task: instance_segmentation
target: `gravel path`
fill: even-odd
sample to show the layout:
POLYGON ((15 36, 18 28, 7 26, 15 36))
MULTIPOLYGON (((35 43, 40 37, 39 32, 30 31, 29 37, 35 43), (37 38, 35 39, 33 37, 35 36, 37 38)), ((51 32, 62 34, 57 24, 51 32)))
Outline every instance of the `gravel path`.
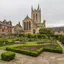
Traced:
MULTIPOLYGON (((53 53, 49 52, 43 52, 37 57, 33 57, 21 54, 16 53, 16 56, 14 60, 10 61, 9 62, 0 60, 0 64, 64 64, 64 54, 53 53)), ((5 52, 1 50, 0 52, 5 52)))

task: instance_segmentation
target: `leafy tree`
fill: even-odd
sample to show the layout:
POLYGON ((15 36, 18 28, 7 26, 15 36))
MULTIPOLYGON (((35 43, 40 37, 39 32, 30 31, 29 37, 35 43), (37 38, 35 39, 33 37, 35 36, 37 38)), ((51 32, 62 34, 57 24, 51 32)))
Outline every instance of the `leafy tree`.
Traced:
POLYGON ((54 33, 52 29, 50 28, 41 28, 39 31, 40 34, 45 34, 49 36, 52 35, 54 35, 54 33))

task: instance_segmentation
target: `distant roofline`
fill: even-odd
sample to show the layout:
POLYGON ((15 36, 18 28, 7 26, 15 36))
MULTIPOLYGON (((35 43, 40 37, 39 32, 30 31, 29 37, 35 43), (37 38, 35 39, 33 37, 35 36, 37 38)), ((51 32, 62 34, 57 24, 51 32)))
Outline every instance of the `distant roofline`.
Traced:
POLYGON ((55 27, 46 27, 49 28, 57 28, 64 27, 64 26, 59 26, 55 27))

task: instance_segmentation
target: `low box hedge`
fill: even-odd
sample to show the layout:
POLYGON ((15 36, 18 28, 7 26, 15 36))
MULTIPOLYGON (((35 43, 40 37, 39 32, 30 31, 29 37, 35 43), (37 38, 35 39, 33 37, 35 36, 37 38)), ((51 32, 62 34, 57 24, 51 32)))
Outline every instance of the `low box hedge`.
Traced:
POLYGON ((43 51, 43 48, 41 48, 36 51, 26 50, 14 48, 7 47, 6 50, 15 52, 24 54, 36 57, 37 56, 43 51))
POLYGON ((53 52, 58 53, 62 53, 62 50, 60 48, 59 50, 50 48, 44 48, 44 51, 53 52))
POLYGON ((44 51, 52 52, 59 53, 63 53, 62 48, 61 49, 60 45, 58 45, 57 48, 43 48, 44 51))
POLYGON ((15 55, 15 53, 10 51, 6 51, 8 52, 3 52, 1 55, 1 59, 6 61, 10 61, 10 60, 14 59, 15 55))

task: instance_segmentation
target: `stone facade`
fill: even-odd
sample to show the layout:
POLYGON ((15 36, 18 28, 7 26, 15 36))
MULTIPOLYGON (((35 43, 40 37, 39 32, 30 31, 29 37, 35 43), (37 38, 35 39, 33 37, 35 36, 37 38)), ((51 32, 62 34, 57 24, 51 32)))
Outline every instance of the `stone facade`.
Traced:
POLYGON ((16 23, 16 26, 13 26, 12 30, 12 34, 23 34, 23 29, 21 25, 20 26, 20 21, 17 25, 16 23))
POLYGON ((12 32, 12 23, 13 22, 4 20, 2 21, 4 22, 0 21, 0 34, 5 34, 5 35, 13 33, 12 32))
POLYGON ((29 16, 25 16, 27 17, 23 20, 23 25, 24 33, 30 33, 35 34, 33 33, 38 33, 40 28, 45 28, 46 27, 46 23, 45 19, 43 23, 41 23, 41 9, 39 8, 39 4, 37 9, 33 9, 33 7, 31 7, 31 19, 29 16))

